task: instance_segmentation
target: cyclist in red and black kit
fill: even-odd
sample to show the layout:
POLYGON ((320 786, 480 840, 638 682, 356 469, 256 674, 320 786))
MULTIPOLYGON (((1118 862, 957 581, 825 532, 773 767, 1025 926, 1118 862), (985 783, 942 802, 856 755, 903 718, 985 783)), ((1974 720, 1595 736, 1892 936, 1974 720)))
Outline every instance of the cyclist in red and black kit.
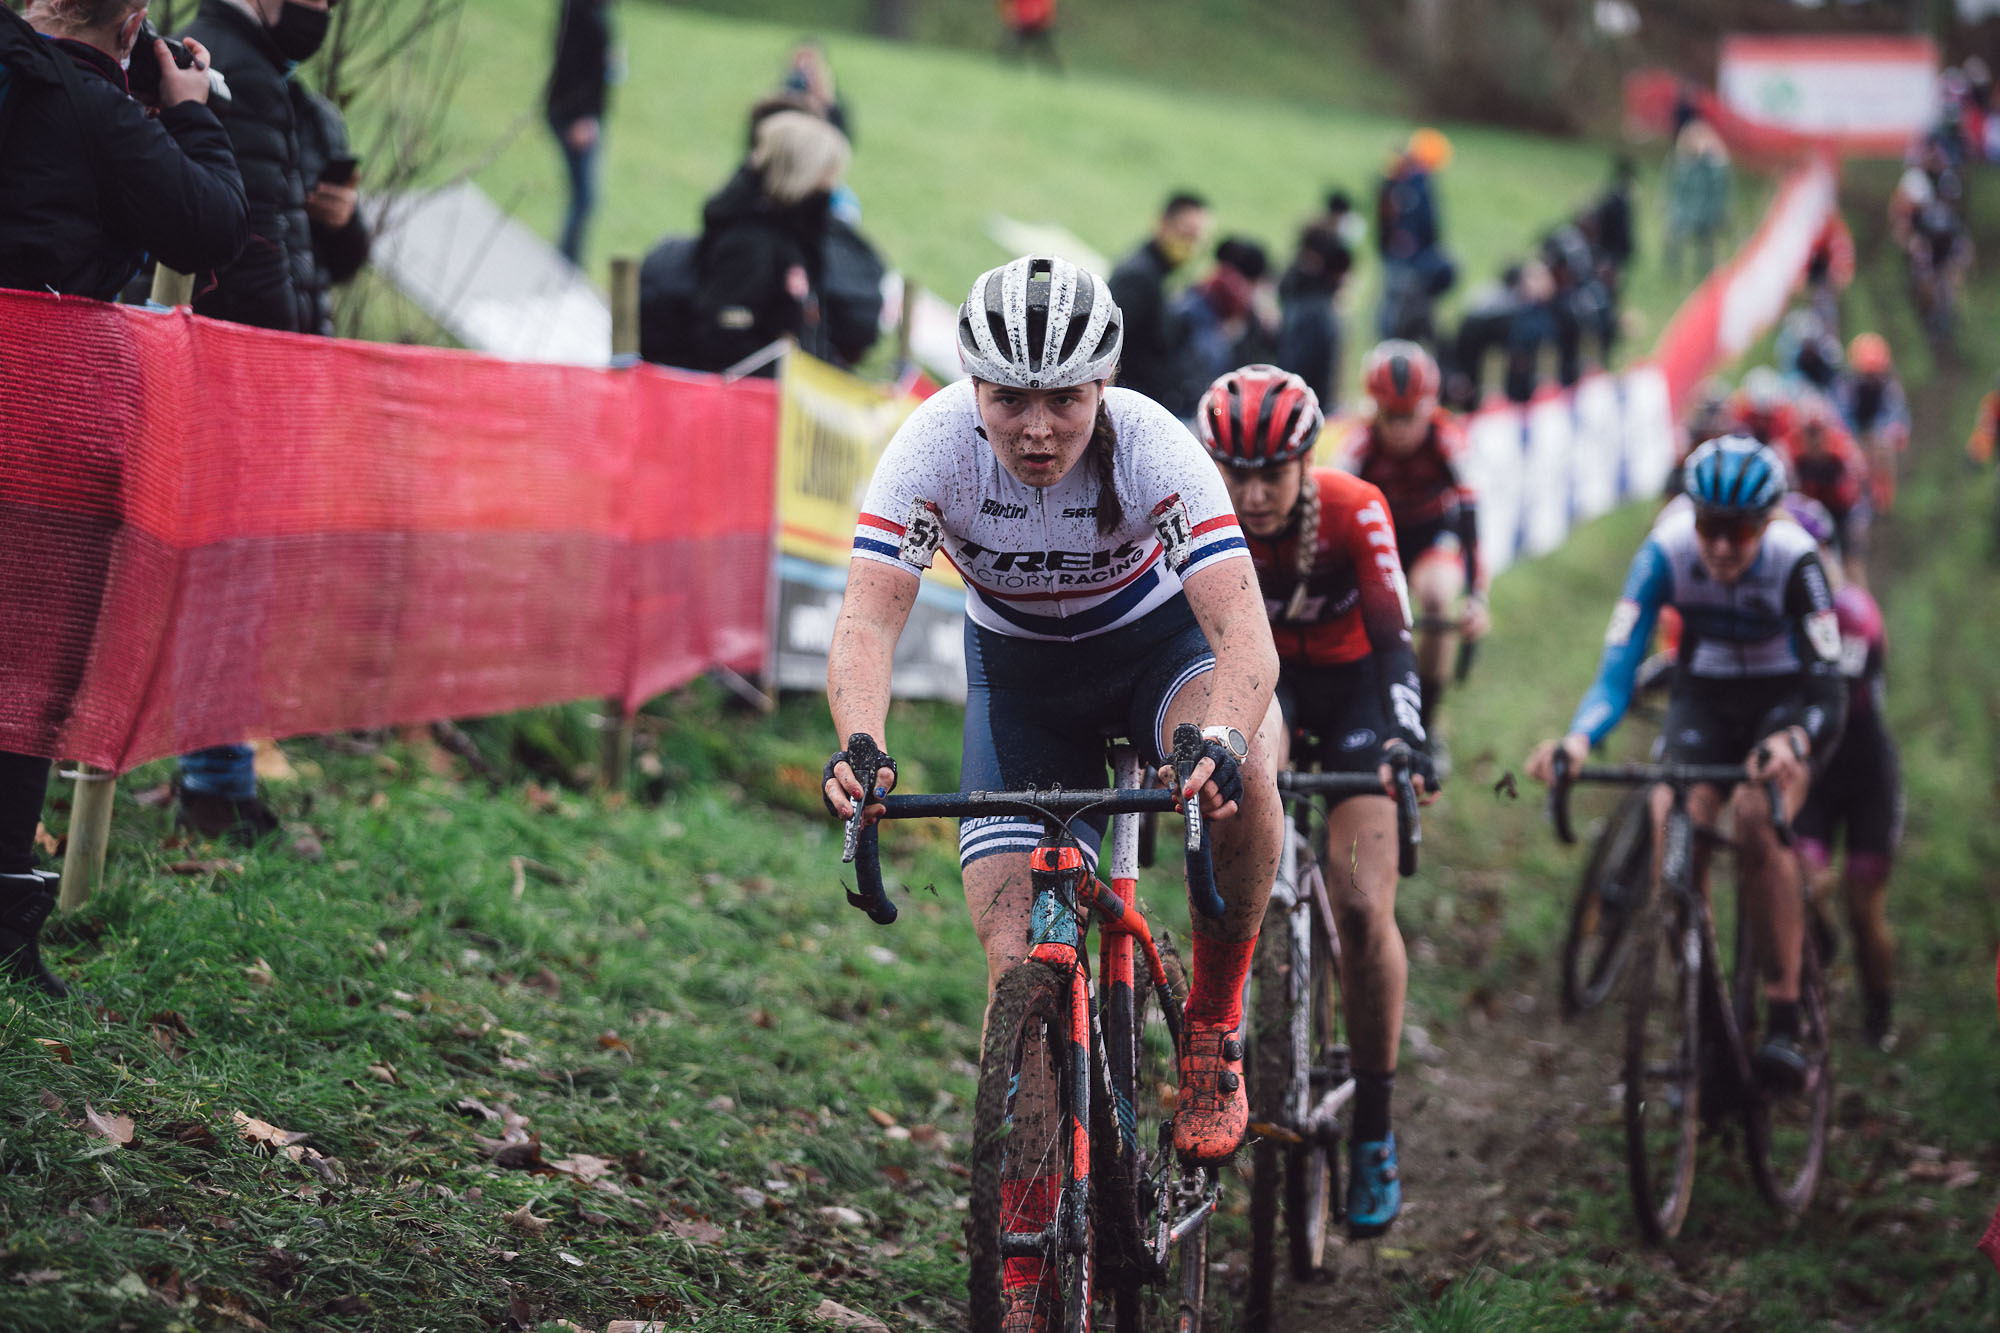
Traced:
POLYGON ((1341 942, 1356 1086, 1347 1207, 1350 1231, 1357 1236, 1380 1235, 1398 1214, 1401 1198, 1389 1112, 1408 966, 1394 912, 1397 877, 1397 829, 1389 755, 1399 747, 1410 750, 1418 791, 1438 785, 1427 753, 1406 588, 1387 502, 1376 485, 1343 471, 1311 467, 1310 454, 1324 422, 1316 396, 1300 377, 1267 365, 1251 365, 1221 376, 1203 395, 1195 417, 1202 443, 1218 466, 1247 540, 1280 659, 1277 693, 1289 741, 1285 760, 1333 772, 1379 772, 1385 794, 1329 799, 1327 865, 1345 868, 1326 875, 1341 942))
POLYGON ((1829 557, 1835 525, 1822 504, 1796 493, 1785 498, 1786 511, 1818 542, 1829 578, 1840 635, 1840 668, 1849 685, 1847 721, 1840 739, 1815 780, 1795 823, 1801 853, 1822 890, 1832 888, 1836 842, 1841 842, 1846 861, 1837 878, 1857 952, 1862 982, 1865 1031, 1870 1042, 1886 1050, 1893 1043, 1892 1000, 1894 945, 1886 917, 1886 894, 1904 811, 1897 749, 1887 729, 1885 702, 1886 627, 1881 609, 1865 588, 1843 581, 1838 563, 1829 557))
POLYGON ((1416 648, 1424 730, 1429 731, 1459 631, 1436 629, 1436 624, 1455 622, 1469 639, 1476 641, 1488 630, 1485 572, 1479 558, 1476 497, 1465 473, 1466 443, 1460 424, 1437 403, 1442 376, 1430 353, 1414 342, 1389 339, 1372 350, 1363 365, 1364 390, 1374 403, 1375 413, 1349 461, 1350 469, 1381 491, 1390 509, 1403 568, 1421 625, 1416 648), (1455 612, 1461 597, 1466 598, 1462 617, 1455 612))
POLYGON ((1872 516, 1867 461, 1830 402, 1818 394, 1805 396, 1796 406, 1792 433, 1777 443, 1785 453, 1796 490, 1826 507, 1834 526, 1833 548, 1839 552, 1848 581, 1865 585, 1869 530, 1872 516))

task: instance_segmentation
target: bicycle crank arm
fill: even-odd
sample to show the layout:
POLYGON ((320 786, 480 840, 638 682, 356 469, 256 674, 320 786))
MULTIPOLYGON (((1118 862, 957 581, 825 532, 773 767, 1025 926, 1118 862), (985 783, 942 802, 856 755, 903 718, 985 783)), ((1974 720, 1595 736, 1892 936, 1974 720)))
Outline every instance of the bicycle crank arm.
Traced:
POLYGON ((1303 1135, 1315 1141, 1337 1137, 1337 1118, 1339 1111, 1354 1097, 1356 1081, 1350 1077, 1329 1091, 1309 1112, 1301 1128, 1303 1135))
POLYGON ((1179 1244, 1202 1225, 1215 1210, 1218 1200, 1218 1192, 1212 1188, 1209 1193, 1187 1214, 1178 1219, 1170 1230, 1168 1238, 1169 1244, 1179 1244))

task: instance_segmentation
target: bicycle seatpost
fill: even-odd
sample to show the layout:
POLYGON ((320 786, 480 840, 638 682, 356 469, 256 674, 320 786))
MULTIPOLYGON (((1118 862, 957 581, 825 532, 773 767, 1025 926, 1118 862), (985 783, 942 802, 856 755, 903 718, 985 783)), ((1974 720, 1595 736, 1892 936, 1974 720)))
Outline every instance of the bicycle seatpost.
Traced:
MULTIPOLYGON (((1199 914, 1218 921, 1225 915, 1225 906, 1215 885, 1209 839, 1198 791, 1183 799, 1183 812, 1186 823, 1186 871, 1191 900, 1199 914)), ((1199 729, 1190 723, 1182 723, 1176 728, 1171 759, 1179 785, 1183 791, 1204 756, 1204 743, 1199 729)))
POLYGON ((842 862, 855 864, 858 891, 848 891, 846 895, 849 904, 862 910, 877 924, 888 925, 897 920, 897 910, 886 894, 880 872, 877 827, 864 825, 864 809, 872 801, 878 771, 884 764, 886 757, 868 735, 857 733, 849 737, 847 749, 850 765, 864 790, 846 824, 842 862))

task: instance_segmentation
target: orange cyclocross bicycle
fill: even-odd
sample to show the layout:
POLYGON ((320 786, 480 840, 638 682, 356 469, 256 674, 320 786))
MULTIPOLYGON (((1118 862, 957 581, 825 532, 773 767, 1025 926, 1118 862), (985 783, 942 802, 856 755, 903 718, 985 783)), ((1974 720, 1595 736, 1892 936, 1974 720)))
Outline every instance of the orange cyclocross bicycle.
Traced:
MULTIPOLYGON (((1137 751, 1121 745, 1111 750, 1116 789, 887 795, 883 820, 1016 814, 1043 820, 1046 833, 1030 857, 1033 895, 1029 957, 1002 976, 989 1009, 975 1102, 967 1231, 971 1328, 979 1333, 1028 1329, 1075 1333, 1094 1327, 1093 1302, 1107 1305, 1116 1333, 1161 1329, 1192 1333, 1202 1325, 1207 1269, 1207 1226, 1221 1190, 1216 1168, 1181 1166, 1173 1153, 1172 1106, 1187 983, 1170 944, 1157 943, 1137 899, 1138 814, 1179 811, 1187 821, 1187 875, 1194 908, 1213 919, 1222 916, 1198 796, 1183 802, 1175 789, 1143 788, 1147 771, 1137 751), (1093 876, 1068 826, 1083 814, 1109 815, 1110 883, 1093 876), (1093 920, 1101 926, 1097 975, 1091 976, 1086 936, 1093 920)), ((858 810, 848 823, 843 859, 855 864, 858 886, 848 901, 884 926, 897 917, 881 883, 876 826, 862 827, 858 810)), ((1203 755, 1198 728, 1178 727, 1171 761, 1184 785, 1203 755)), ((859 772, 875 772, 878 752, 865 736, 849 739, 851 762, 859 772)))

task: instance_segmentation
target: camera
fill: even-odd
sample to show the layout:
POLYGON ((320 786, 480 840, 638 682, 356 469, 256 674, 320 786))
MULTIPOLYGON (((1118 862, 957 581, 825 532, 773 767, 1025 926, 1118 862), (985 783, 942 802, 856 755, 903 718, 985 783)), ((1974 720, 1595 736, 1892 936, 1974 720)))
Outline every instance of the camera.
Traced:
MULTIPOLYGON (((194 67, 195 57, 182 42, 161 36, 148 19, 143 21, 133 49, 127 75, 129 89, 135 98, 150 106, 158 106, 163 72, 154 43, 164 40, 170 57, 180 69, 194 67)), ((210 85, 210 106, 220 108, 230 101, 229 89, 220 72, 211 68, 207 71, 210 85)))

